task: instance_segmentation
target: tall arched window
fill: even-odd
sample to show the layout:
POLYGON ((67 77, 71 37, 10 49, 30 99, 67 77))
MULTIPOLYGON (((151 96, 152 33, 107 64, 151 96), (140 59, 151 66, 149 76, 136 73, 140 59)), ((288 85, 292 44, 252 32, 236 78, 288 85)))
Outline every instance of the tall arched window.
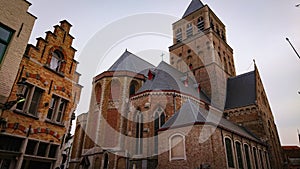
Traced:
POLYGON ((185 139, 184 135, 180 134, 175 134, 171 136, 169 140, 169 153, 170 161, 173 160, 178 160, 182 159, 184 160, 186 159, 185 146, 185 139))
POLYGON ((62 71, 61 70, 62 65, 63 61, 64 58, 62 53, 60 51, 56 50, 53 52, 52 53, 50 64, 50 68, 55 71, 58 72, 62 71))
POLYGON ((200 17, 198 20, 197 24, 198 32, 204 31, 204 21, 203 17, 200 17))
POLYGON ((257 150, 254 146, 253 148, 253 156, 255 157, 253 157, 255 164, 255 168, 256 168, 260 167, 258 165, 257 150))
POLYGON ((243 159, 242 152, 241 143, 237 141, 235 142, 236 150, 236 154, 238 165, 238 167, 239 169, 243 169, 244 168, 243 159))
POLYGON ((143 148, 143 115, 141 111, 139 109, 138 112, 137 112, 135 117, 136 127, 136 154, 142 154, 143 148))
POLYGON ((101 100, 101 95, 102 91, 101 84, 99 83, 97 84, 96 84, 95 88, 96 102, 99 104, 101 100))
POLYGON ((188 39, 190 37, 193 36, 193 32, 192 23, 188 23, 186 29, 186 35, 188 39))
POLYGON ((103 169, 108 169, 109 162, 108 155, 107 153, 104 153, 103 167, 103 169))
POLYGON ((129 91, 129 96, 131 96, 135 94, 138 89, 138 82, 134 80, 132 82, 131 80, 129 91))
POLYGON ((155 112, 154 119, 155 117, 154 124, 154 153, 157 154, 158 154, 158 132, 159 128, 163 126, 165 122, 165 117, 166 119, 165 115, 164 110, 160 107, 159 106, 155 112))
POLYGON ((246 144, 244 144, 245 158, 246 156, 247 169, 252 169, 252 167, 250 155, 249 146, 246 144))
POLYGON ((233 154, 232 143, 230 139, 229 138, 225 138, 225 142, 226 150, 227 161, 228 167, 233 168, 234 168, 234 159, 233 154))

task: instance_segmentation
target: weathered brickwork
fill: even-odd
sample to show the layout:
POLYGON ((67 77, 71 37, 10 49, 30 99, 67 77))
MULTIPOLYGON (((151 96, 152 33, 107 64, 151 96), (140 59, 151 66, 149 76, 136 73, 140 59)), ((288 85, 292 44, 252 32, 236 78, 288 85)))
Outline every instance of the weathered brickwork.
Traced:
POLYGON ((248 129, 266 143, 268 147, 270 153, 269 155, 271 163, 272 168, 282 168, 283 164, 283 160, 281 146, 277 129, 274 119, 264 88, 258 71, 255 66, 256 86, 256 104, 238 108, 226 110, 225 112, 229 115, 230 120, 242 125, 248 129))
MULTIPOLYGON (((16 104, 12 109, 3 112, 2 117, 7 119, 7 127, 4 134, 12 135, 25 138, 26 137, 30 140, 35 140, 39 142, 47 143, 51 145, 48 151, 52 152, 51 146, 53 147, 57 146, 56 150, 53 149, 56 155, 51 155, 54 160, 50 161, 51 166, 59 166, 62 162, 62 150, 57 147, 64 147, 65 141, 70 131, 71 118, 75 110, 80 98, 81 90, 82 86, 78 84, 80 74, 76 72, 76 67, 78 62, 73 59, 76 51, 71 45, 74 38, 68 33, 72 25, 63 19, 60 24, 55 26, 54 32, 48 31, 45 39, 41 38, 37 38, 37 42, 36 46, 32 45, 28 45, 24 55, 19 66, 19 72, 9 97, 9 100, 17 100, 16 94, 18 89, 17 81, 18 82, 25 78, 27 89, 24 96, 26 101, 16 104), (55 56, 56 52, 62 54, 59 56, 55 56), (35 108, 31 107, 36 104, 35 108)), ((26 156, 28 146, 33 146, 25 141, 21 147, 25 147, 20 150, 21 155, 15 167, 19 168, 26 163, 21 161, 30 161, 26 156)), ((47 157, 47 153, 40 158, 47 157)))
POLYGON ((0 102, 1 104, 6 102, 8 98, 14 83, 15 78, 17 75, 19 66, 31 33, 36 17, 31 14, 27 11, 31 4, 25 0, 13 0, 9 1, 5 0, 0 0, 0 23, 2 28, 3 26, 12 30, 13 34, 3 57, 0 61, 0 102))

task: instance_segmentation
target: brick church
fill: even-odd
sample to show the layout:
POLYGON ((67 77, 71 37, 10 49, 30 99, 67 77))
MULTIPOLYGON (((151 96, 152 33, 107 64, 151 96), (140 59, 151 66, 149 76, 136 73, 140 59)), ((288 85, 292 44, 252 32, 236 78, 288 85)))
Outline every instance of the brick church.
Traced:
POLYGON ((283 165, 281 145, 273 115, 257 68, 254 63, 254 70, 244 74, 236 75, 232 48, 227 43, 225 26, 209 7, 198 0, 192 0, 181 19, 173 24, 173 45, 169 47, 170 57, 170 64, 162 61, 157 67, 126 50, 108 70, 94 77, 92 94, 89 112, 78 116, 70 164, 70 168, 109 169, 118 168, 147 169, 156 168, 163 169, 168 168, 177 169, 202 169, 206 168, 219 169, 227 168, 268 169, 281 169, 283 165))

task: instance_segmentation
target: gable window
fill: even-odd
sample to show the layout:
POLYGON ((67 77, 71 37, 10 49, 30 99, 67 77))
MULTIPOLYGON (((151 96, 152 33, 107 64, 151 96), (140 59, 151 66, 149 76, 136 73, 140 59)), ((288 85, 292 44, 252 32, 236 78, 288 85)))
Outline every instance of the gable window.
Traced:
POLYGON ((193 30, 192 23, 188 23, 190 24, 187 24, 186 30, 186 34, 187 38, 188 38, 193 36, 193 30))
POLYGON ((19 111, 23 113, 29 114, 35 116, 37 116, 38 112, 38 108, 40 103, 40 99, 42 95, 43 91, 43 90, 37 87, 32 85, 28 85, 25 92, 24 96, 26 101, 18 103, 16 107, 16 111, 19 111))
POLYGON ((179 160, 183 159, 184 160, 186 159, 185 146, 185 139, 184 135, 180 134, 175 134, 171 136, 169 140, 169 148, 170 152, 169 153, 170 157, 170 161, 173 160, 179 160))
POLYGON ((229 138, 225 138, 226 153, 227 157, 227 161, 228 167, 233 168, 234 168, 234 161, 233 154, 232 143, 230 139, 229 138))
POLYGON ((251 160, 250 159, 249 146, 246 144, 244 144, 244 149, 246 158, 247 168, 248 169, 252 169, 251 160))
POLYGON ((143 114, 139 111, 138 111, 135 118, 136 122, 136 154, 142 154, 143 148, 143 114))
POLYGON ((204 22, 203 17, 200 17, 198 20, 197 26, 198 30, 198 32, 204 31, 204 22))
POLYGON ((50 63, 50 68, 55 71, 57 72, 61 72, 62 64, 64 60, 63 59, 63 55, 60 51, 56 50, 53 53, 52 51, 52 55, 50 63))
POLYGON ((182 29, 180 28, 176 30, 176 40, 177 42, 181 42, 182 40, 182 29))
POLYGON ((0 24, 0 65, 2 61, 8 45, 10 41, 13 34, 13 30, 6 27, 0 24))
POLYGON ((66 100, 54 95, 53 94, 51 101, 50 106, 48 110, 47 119, 48 119, 55 122, 60 123, 61 123, 64 115, 65 110, 67 105, 67 101, 66 100))
POLYGON ((157 154, 158 154, 158 129, 162 127, 164 125, 165 121, 165 115, 164 110, 160 107, 159 106, 155 112, 155 114, 154 119, 155 117, 154 124, 154 153, 157 154))
POLYGON ((239 142, 235 142, 236 150, 236 155, 238 163, 238 167, 239 169, 243 169, 243 159, 241 145, 239 142))

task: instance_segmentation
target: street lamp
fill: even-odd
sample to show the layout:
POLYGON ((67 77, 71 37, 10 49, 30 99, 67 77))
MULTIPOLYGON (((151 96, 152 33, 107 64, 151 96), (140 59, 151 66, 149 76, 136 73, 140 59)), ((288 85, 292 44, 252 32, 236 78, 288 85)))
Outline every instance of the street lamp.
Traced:
MULTIPOLYGON (((300 60, 300 57, 298 53, 292 44, 287 37, 286 39, 289 43, 293 49, 296 54, 299 58, 300 60)), ((300 5, 300 4, 299 3, 299 5, 300 5)))

